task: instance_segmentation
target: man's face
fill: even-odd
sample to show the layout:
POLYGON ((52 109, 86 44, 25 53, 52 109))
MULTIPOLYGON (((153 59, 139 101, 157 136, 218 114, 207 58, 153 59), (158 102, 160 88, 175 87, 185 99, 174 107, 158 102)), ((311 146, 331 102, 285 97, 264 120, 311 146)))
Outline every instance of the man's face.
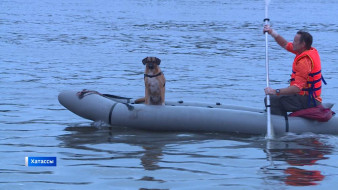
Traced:
POLYGON ((300 42, 300 38, 301 36, 300 34, 296 34, 295 38, 294 36, 293 45, 293 50, 297 52, 299 52, 305 48, 305 42, 300 42))

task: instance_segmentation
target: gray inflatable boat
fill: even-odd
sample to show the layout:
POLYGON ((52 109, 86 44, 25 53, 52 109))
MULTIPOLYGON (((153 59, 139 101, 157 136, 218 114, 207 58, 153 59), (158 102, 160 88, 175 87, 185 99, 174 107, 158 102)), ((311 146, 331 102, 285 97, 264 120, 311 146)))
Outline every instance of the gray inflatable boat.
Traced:
MULTIPOLYGON (((164 106, 158 106, 139 104, 134 103, 135 99, 102 94, 92 91, 82 94, 76 91, 64 91, 59 94, 58 98, 60 103, 70 111, 84 118, 94 121, 102 121, 113 126, 123 126, 146 130, 163 131, 187 131, 218 132, 237 133, 261 135, 266 134, 266 112, 262 109, 229 105, 223 105, 219 103, 183 102, 185 101, 166 101, 164 106)), ((282 135, 287 132, 298 133, 302 133, 309 132, 317 134, 329 134, 338 135, 338 119, 335 115, 327 122, 321 122, 298 117, 288 117, 288 121, 282 116, 272 115, 271 119, 273 128, 276 135, 282 135)))

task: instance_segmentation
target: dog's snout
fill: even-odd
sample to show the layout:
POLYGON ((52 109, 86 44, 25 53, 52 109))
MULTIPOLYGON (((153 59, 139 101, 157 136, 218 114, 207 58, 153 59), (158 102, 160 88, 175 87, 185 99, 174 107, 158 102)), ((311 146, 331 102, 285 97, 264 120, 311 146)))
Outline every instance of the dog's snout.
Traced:
POLYGON ((148 65, 147 65, 149 69, 154 69, 154 64, 152 63, 148 63, 148 65))

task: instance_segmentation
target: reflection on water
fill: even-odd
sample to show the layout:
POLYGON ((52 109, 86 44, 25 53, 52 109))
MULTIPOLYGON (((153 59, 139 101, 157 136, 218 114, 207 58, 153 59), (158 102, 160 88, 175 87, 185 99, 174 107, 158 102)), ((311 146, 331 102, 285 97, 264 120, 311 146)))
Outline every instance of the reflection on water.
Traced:
POLYGON ((153 171, 138 179, 141 181, 155 181, 161 183, 169 183, 173 178, 160 173, 166 170, 173 170, 179 173, 184 172, 202 175, 206 174, 211 175, 227 175, 225 170, 221 172, 204 170, 202 166, 206 164, 210 167, 213 165, 226 168, 237 167, 236 162, 232 163, 227 159, 252 159, 250 157, 255 155, 242 155, 239 157, 217 155, 212 151, 203 152, 204 144, 220 148, 235 151, 240 148, 249 150, 253 148, 263 150, 267 155, 257 159, 265 158, 272 163, 268 166, 264 166, 263 162, 261 167, 263 175, 267 178, 277 182, 282 181, 288 186, 307 186, 316 185, 325 178, 323 172, 317 167, 318 161, 327 159, 327 155, 330 155, 333 147, 322 142, 319 138, 311 135, 305 136, 290 135, 268 142, 262 137, 238 136, 227 134, 201 134, 161 133, 142 131, 131 129, 115 127, 104 128, 86 127, 81 127, 67 127, 66 130, 72 133, 58 137, 63 142, 61 147, 90 151, 82 155, 78 153, 73 155, 67 154, 67 160, 74 160, 84 162, 88 160, 94 161, 97 167, 119 168, 119 170, 131 169, 145 171, 153 171), (109 162, 118 159, 123 163, 129 160, 138 159, 140 164, 136 166, 126 166, 122 169, 119 165, 110 165, 109 162), (200 152, 188 152, 192 146, 201 146, 200 152), (189 169, 183 166, 187 164, 198 166, 189 169), (120 144, 119 149, 114 149, 114 144, 120 144), (173 154, 176 158, 173 160, 169 159, 173 154), (264 146, 269 143, 269 150, 264 146), (108 153, 102 156, 102 152, 108 153), (218 146, 214 144, 223 144, 218 146), (209 144, 210 141, 215 143, 209 144), (232 141, 236 138, 236 142, 232 141))
MULTIPOLYGON (((309 138, 295 141, 301 145, 308 146, 307 148, 297 149, 291 149, 286 151, 286 161, 292 166, 297 166, 314 165, 319 160, 328 159, 324 155, 330 154, 330 151, 333 147, 326 146, 317 139, 315 138, 309 138)), ((302 169, 295 167, 290 167, 285 170, 285 173, 289 174, 285 182, 286 184, 296 186, 302 186, 317 185, 319 181, 321 181, 325 178, 321 171, 315 170, 310 170, 302 169)))
POLYGON ((318 185, 317 181, 318 182, 321 181, 324 179, 324 175, 322 175, 320 171, 316 170, 306 170, 293 167, 292 167, 285 169, 285 173, 288 174, 287 178, 285 181, 286 184, 294 186, 303 186, 318 185))
POLYGON ((273 163, 282 161, 288 164, 286 168, 282 169, 286 175, 286 177, 279 178, 284 181, 286 185, 295 186, 309 186, 316 185, 326 177, 321 172, 316 166, 314 170, 310 167, 317 165, 317 161, 328 159, 325 155, 330 155, 333 147, 324 143, 320 142, 319 138, 310 136, 308 137, 299 137, 288 136, 280 138, 280 141, 276 141, 268 142, 271 149, 266 149, 266 152, 268 152, 268 156, 272 163, 269 168, 274 170, 279 168, 273 163))

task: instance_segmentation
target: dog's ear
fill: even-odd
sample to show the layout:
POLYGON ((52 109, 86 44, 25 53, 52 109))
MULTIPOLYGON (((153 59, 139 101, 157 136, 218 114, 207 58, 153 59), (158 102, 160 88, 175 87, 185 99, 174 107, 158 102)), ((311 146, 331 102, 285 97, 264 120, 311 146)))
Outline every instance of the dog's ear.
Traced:
POLYGON ((155 59, 155 63, 158 65, 160 65, 161 61, 160 59, 156 57, 155 59))
POLYGON ((144 58, 142 61, 143 65, 145 65, 147 63, 148 57, 144 58))

